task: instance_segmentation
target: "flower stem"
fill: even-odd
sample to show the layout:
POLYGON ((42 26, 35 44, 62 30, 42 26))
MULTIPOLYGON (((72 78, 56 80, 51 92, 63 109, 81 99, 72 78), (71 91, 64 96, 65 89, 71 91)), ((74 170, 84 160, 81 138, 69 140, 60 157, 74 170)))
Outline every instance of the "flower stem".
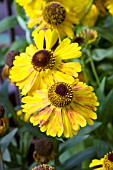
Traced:
POLYGON ((98 86, 99 86, 100 82, 99 83, 99 78, 97 73, 95 67, 92 57, 92 55, 90 49, 88 50, 88 54, 90 61, 92 69, 94 75, 98 86))
POLYGON ((83 68, 83 72, 85 80, 85 83, 88 84, 88 79, 86 69, 86 67, 84 59, 84 54, 81 58, 83 68))
POLYGON ((2 170, 5 170, 4 165, 2 154, 1 147, 0 149, 0 156, 1 166, 2 170))
POLYGON ((54 159, 55 161, 55 170, 57 170, 57 167, 62 165, 60 164, 59 159, 58 153, 59 155, 58 151, 59 153, 59 142, 55 137, 54 142, 54 151, 55 155, 54 153, 55 157, 54 159))

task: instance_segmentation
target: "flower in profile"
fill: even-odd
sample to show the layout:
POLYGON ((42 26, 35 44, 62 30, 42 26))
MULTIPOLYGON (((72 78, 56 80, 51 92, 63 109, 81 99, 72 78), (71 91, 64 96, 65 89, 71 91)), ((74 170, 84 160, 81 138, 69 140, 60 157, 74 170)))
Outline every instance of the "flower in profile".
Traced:
POLYGON ((30 18, 30 20, 28 22, 28 27, 31 28, 35 26, 36 24, 40 24, 39 25, 35 30, 37 33, 40 29, 45 28, 49 28, 56 29, 58 32, 60 37, 62 35, 67 35, 71 38, 73 38, 74 34, 73 30, 74 28, 74 24, 78 24, 79 22, 77 17, 76 14, 72 13, 68 10, 67 9, 64 5, 58 2, 51 2, 46 4, 45 5, 42 9, 38 10, 37 8, 36 13, 37 14, 33 16, 35 17, 30 18))
POLYGON ((44 138, 36 140, 35 145, 35 151, 33 153, 33 157, 36 163, 41 164, 46 163, 52 160, 53 160, 54 157, 53 146, 52 142, 48 139, 47 138, 44 138))
POLYGON ((71 40, 67 38, 63 40, 59 45, 58 42, 58 35, 56 31, 48 29, 48 30, 44 31, 44 30, 39 31, 39 33, 34 34, 34 40, 36 45, 31 44, 26 48, 26 52, 22 53, 21 52, 19 56, 16 56, 14 62, 13 61, 14 66, 12 68, 10 72, 10 76, 11 81, 15 82, 18 87, 19 85, 19 89, 22 89, 22 94, 24 95, 28 93, 28 91, 30 95, 34 90, 44 88, 45 84, 48 84, 48 82, 59 81, 73 82, 74 78, 72 77, 77 77, 79 72, 81 71, 81 65, 77 62, 72 62, 66 63, 65 60, 75 58, 77 58, 81 56, 81 50, 80 52, 81 47, 76 43, 71 43, 71 40))
POLYGON ((94 169, 95 170, 113 170, 113 151, 112 151, 108 153, 104 156, 105 157, 99 160, 97 159, 92 160, 91 165, 90 163, 89 167, 94 169))
POLYGON ((7 118, 4 116, 1 118, 0 119, 0 135, 3 135, 6 131, 8 127, 9 122, 7 118))
POLYGON ((80 37, 83 38, 85 44, 88 45, 94 42, 94 40, 95 42, 98 36, 98 32, 95 30, 91 29, 87 29, 85 30, 84 30, 80 32, 76 35, 76 37, 80 37))
POLYGON ((69 137, 73 137, 71 136, 76 135, 81 126, 82 127, 86 126, 87 123, 91 125, 94 123, 92 119, 96 119, 97 117, 96 112, 95 114, 96 108, 99 104, 97 101, 97 98, 91 86, 87 86, 86 84, 81 82, 80 83, 78 79, 76 79, 74 83, 75 84, 68 84, 64 82, 59 82, 52 85, 47 89, 38 90, 32 95, 34 96, 27 96, 22 99, 23 104, 24 103, 22 107, 24 112, 31 115, 30 122, 35 126, 39 124, 40 129, 43 133, 45 130, 47 135, 50 135, 54 137, 57 135, 59 138, 64 132, 64 136, 68 138, 69 137))
POLYGON ((55 170, 54 167, 51 166, 46 164, 42 164, 42 165, 37 166, 32 169, 33 170, 55 170))

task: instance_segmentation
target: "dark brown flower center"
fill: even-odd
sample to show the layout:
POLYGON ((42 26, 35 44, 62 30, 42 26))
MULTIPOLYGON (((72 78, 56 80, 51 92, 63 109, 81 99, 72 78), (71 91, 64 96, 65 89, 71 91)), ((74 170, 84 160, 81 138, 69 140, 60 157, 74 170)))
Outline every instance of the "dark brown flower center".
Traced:
POLYGON ((57 86, 55 92, 61 96, 65 96, 66 95, 68 91, 67 87, 63 84, 61 84, 57 86))
POLYGON ((39 155, 44 156, 49 156, 53 150, 53 145, 51 141, 50 141, 46 138, 41 138, 43 139, 39 139, 35 144, 35 150, 39 155))
POLYGON ((41 50, 37 52, 36 52, 33 57, 32 59, 32 63, 34 67, 35 70, 39 71, 47 69, 51 69, 55 63, 55 59, 51 52, 46 50, 41 50))
POLYGON ((59 107, 65 107, 70 104, 73 98, 73 93, 72 89, 68 84, 63 82, 58 82, 60 83, 55 83, 55 84, 51 86, 48 92, 48 97, 50 101, 54 106, 59 107))
POLYGON ((43 11, 43 17, 46 22, 50 24, 57 25, 62 23, 65 19, 66 12, 64 7, 60 4, 56 2, 51 2, 53 3, 49 3, 49 5, 47 5, 43 11))
POLYGON ((113 161, 113 153, 109 154, 108 155, 108 161, 109 159, 112 163, 113 161))
POLYGON ((44 50, 39 50, 41 51, 36 52, 33 57, 32 60, 32 61, 35 65, 36 66, 40 67, 44 67, 49 63, 50 57, 50 53, 48 51, 44 50))

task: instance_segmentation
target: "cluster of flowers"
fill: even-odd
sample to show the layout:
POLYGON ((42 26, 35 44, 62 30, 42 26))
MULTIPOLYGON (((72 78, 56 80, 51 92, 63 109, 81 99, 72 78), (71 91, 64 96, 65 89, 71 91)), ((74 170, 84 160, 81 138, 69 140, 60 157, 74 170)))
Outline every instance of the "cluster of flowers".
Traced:
POLYGON ((82 127, 86 126, 87 123, 91 125, 95 122, 92 120, 97 118, 96 112, 96 106, 98 106, 97 97, 93 91, 93 87, 85 85, 87 84, 79 81, 78 74, 81 70, 81 66, 79 62, 69 62, 69 59, 74 59, 80 57, 82 53, 81 48, 77 43, 72 43, 69 38, 64 38, 61 42, 61 35, 68 35, 68 37, 73 38, 74 32, 73 30, 74 24, 78 23, 79 21, 74 13, 70 12, 69 8, 65 3, 55 2, 47 2, 43 0, 39 1, 31 1, 26 3, 22 1, 20 3, 24 8, 28 15, 29 14, 31 18, 29 22, 28 21, 28 26, 33 26, 38 23, 40 24, 32 33, 34 40, 34 44, 30 44, 26 49, 26 52, 20 54, 15 56, 14 65, 10 71, 9 79, 17 85, 21 91, 21 94, 25 96, 22 99, 22 106, 23 110, 26 114, 30 115, 30 121, 34 126, 39 125, 41 131, 54 137, 57 136, 59 137, 63 135, 67 138, 77 134, 78 130, 82 127), (32 6, 32 13, 30 10, 32 6))
MULTIPOLYGON (((25 10, 26 14, 30 19, 28 22, 28 28, 36 27, 32 34, 34 40, 34 44, 31 44, 27 47, 25 52, 16 55, 13 62, 13 67, 11 67, 9 75, 9 79, 18 86, 21 91, 22 97, 22 103, 23 112, 30 116, 30 121, 34 126, 39 125, 41 131, 46 133, 46 134, 54 137, 57 136, 59 137, 63 135, 67 138, 71 137, 74 135, 76 135, 80 128, 86 126, 86 124, 92 125, 97 117, 95 112, 98 105, 97 98, 93 91, 93 87, 89 86, 85 83, 79 81, 78 76, 79 72, 81 72, 81 66, 79 62, 70 62, 70 59, 78 58, 82 55, 81 48, 78 43, 70 41, 74 36, 74 24, 83 23, 81 24, 92 26, 96 21, 98 14, 106 15, 106 11, 105 8, 107 8, 112 15, 113 13, 113 8, 111 8, 113 4, 113 0, 95 0, 94 4, 90 4, 90 0, 59 0, 55 1, 49 0, 30 0, 26 1, 20 0, 16 0, 25 10), (70 37, 62 40, 61 36, 66 36, 70 37), (40 25, 37 28, 36 25, 38 24, 40 25)), ((91 33, 88 29, 85 33, 85 37, 86 35, 90 36, 91 33)), ((93 163, 90 167, 95 166, 93 163)), ((113 155, 112 153, 109 154, 113 155)))

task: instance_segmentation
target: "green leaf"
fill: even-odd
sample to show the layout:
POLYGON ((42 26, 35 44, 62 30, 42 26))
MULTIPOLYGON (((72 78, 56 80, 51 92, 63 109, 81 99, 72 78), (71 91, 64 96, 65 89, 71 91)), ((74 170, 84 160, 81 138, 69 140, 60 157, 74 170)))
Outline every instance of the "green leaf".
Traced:
POLYGON ((18 129, 16 127, 15 129, 11 131, 11 132, 1 139, 0 144, 0 148, 1 146, 2 153, 4 153, 6 149, 12 140, 12 139, 16 133, 18 129))
POLYGON ((3 160, 9 162, 11 162, 11 159, 9 150, 6 148, 3 154, 3 160))
POLYGON ((92 56, 93 60, 98 61, 100 61, 106 58, 106 59, 110 59, 113 60, 113 47, 111 47, 107 49, 94 49, 92 52, 92 56))
POLYGON ((4 19, 0 21, 0 32, 2 32, 14 27, 18 25, 17 19, 16 16, 9 16, 4 19))
POLYGON ((101 33, 101 36, 109 41, 113 44, 113 35, 112 37, 113 33, 113 29, 112 28, 98 27, 93 28, 96 29, 99 33, 100 35, 101 33))
POLYGON ((96 153, 97 151, 98 158, 102 158, 104 154, 105 155, 109 150, 109 147, 107 143, 101 140, 94 140, 93 143, 96 153))
POLYGON ((4 48, 3 46, 0 50, 0 66, 4 66, 5 64, 4 58, 6 53, 7 53, 8 49, 7 47, 4 48))
POLYGON ((12 115, 10 114, 14 114, 15 112, 15 111, 10 101, 9 102, 8 91, 8 84, 9 84, 8 80, 5 80, 1 87, 0 94, 0 103, 4 106, 5 110, 5 113, 8 118, 12 115))
POLYGON ((99 104, 100 102, 100 108, 101 106, 101 105, 104 101, 105 100, 105 96, 104 92, 105 88, 106 77, 104 77, 101 82, 99 87, 96 92, 98 98, 99 104))
POLYGON ((76 136, 72 137, 74 138, 68 139, 64 144, 63 142, 60 146, 61 148, 59 154, 60 155, 72 147, 78 144, 87 138, 89 135, 80 136, 78 135, 76 136))
POLYGON ((17 50, 21 52, 25 51, 25 47, 26 48, 28 44, 26 40, 27 39, 19 39, 21 40, 17 40, 13 42, 9 49, 10 50, 17 50))
POLYGON ((101 120, 103 120, 101 130, 104 130, 105 126, 109 123, 107 122, 112 122, 113 114, 113 89, 112 89, 107 96, 104 102, 103 102, 101 111, 99 115, 101 120))
POLYGON ((63 170, 68 170, 73 168, 78 165, 79 165, 84 161, 91 158, 95 155, 95 149, 92 147, 90 147, 76 154, 67 160, 63 163, 64 167, 63 170))
POLYGON ((90 133, 96 129, 101 125, 101 122, 95 122, 92 126, 88 125, 85 127, 80 129, 78 133, 78 135, 86 135, 90 133))
POLYGON ((34 126, 30 123, 26 123, 21 120, 21 123, 23 127, 18 130, 21 132, 29 132, 33 134, 34 136, 45 137, 46 137, 46 134, 41 132, 38 126, 34 126))

